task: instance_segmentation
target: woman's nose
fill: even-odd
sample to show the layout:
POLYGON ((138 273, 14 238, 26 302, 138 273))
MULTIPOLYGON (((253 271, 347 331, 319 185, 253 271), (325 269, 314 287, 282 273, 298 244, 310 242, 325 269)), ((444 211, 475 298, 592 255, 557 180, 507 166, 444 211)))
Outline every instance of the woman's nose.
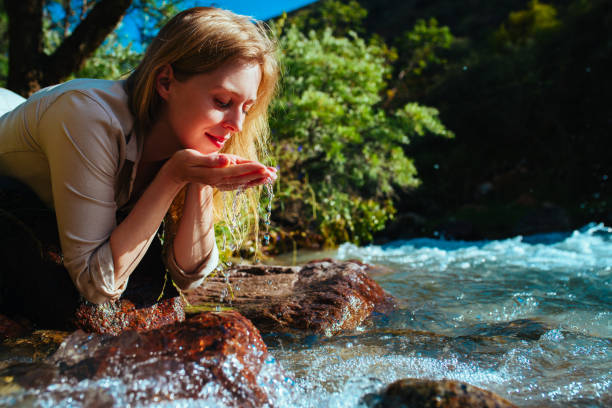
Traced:
POLYGON ((227 114, 224 123, 225 127, 232 132, 238 132, 242 131, 242 128, 244 120, 244 115, 242 112, 231 110, 233 111, 227 114))

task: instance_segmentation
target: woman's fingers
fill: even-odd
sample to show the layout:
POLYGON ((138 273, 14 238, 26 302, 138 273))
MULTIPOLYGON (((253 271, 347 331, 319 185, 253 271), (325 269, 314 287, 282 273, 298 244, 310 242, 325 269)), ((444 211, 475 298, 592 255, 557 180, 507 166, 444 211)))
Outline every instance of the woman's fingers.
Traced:
POLYGON ((223 185, 229 185, 242 186, 258 179, 267 179, 276 180, 276 174, 270 171, 263 165, 256 163, 245 163, 247 164, 236 165, 220 168, 215 168, 196 166, 191 169, 190 181, 210 185, 216 187, 223 185))
POLYGON ((248 187, 252 187, 264 184, 265 183, 274 181, 267 177, 265 178, 261 178, 250 181, 246 186, 248 189, 248 187))
POLYGON ((237 176, 250 174, 254 173, 258 173, 263 174, 268 172, 267 168, 263 165, 259 163, 255 162, 249 162, 251 163, 237 164, 228 166, 223 168, 217 169, 219 173, 227 177, 233 177, 237 176))
POLYGON ((228 177, 221 180, 219 184, 245 185, 252 182, 256 180, 262 179, 264 180, 273 177, 269 174, 260 172, 256 172, 254 173, 244 174, 232 177, 228 177))
POLYGON ((235 190, 239 188, 247 188, 254 187, 265 183, 272 182, 276 179, 269 176, 265 176, 263 177, 257 177, 250 180, 246 182, 246 179, 240 180, 229 180, 220 184, 216 186, 218 190, 226 191, 231 190, 235 190))
POLYGON ((239 156, 228 154, 215 154, 205 155, 193 150, 186 149, 178 152, 173 158, 177 168, 178 174, 182 174, 181 178, 186 181, 209 185, 219 189, 230 190, 236 189, 242 187, 249 187, 261 184, 267 181, 273 181, 277 179, 276 168, 272 167, 266 166, 256 161, 245 159, 239 156))

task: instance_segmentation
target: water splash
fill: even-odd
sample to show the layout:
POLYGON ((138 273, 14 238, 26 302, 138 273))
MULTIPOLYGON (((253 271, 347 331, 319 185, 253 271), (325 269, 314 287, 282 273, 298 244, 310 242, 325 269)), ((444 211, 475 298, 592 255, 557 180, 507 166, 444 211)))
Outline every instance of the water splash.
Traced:
POLYGON ((263 239, 263 245, 268 246, 270 242, 270 235, 269 231, 271 222, 271 218, 272 204, 274 196, 273 186, 272 181, 264 184, 266 195, 266 212, 263 219, 265 228, 263 239))
MULTIPOLYGON (((220 363, 225 381, 231 381, 236 389, 230 389, 212 377, 207 366, 216 362, 206 360, 182 362, 159 355, 152 354, 151 359, 141 363, 139 367, 123 366, 115 361, 109 361, 110 366, 116 366, 116 371, 112 377, 79 380, 74 377, 59 376, 46 387, 34 389, 22 389, 16 388, 13 392, 0 394, 0 406, 12 407, 31 406, 55 408, 62 407, 81 407, 98 406, 121 407, 125 406, 146 407, 218 407, 235 406, 237 395, 246 399, 249 393, 243 393, 241 381, 244 364, 236 357, 231 355, 220 363), (191 398, 180 397, 191 394, 191 398)), ((274 357, 269 355, 255 374, 254 382, 271 406, 285 406, 291 395, 293 384, 290 378, 281 370, 274 357)), ((70 337, 51 360, 64 365, 72 365, 84 362, 93 357, 97 348, 105 340, 99 336, 88 336, 84 334, 70 337)), ((255 405, 246 400, 245 404, 251 406, 255 405)))
POLYGON ((426 239, 399 241, 381 246, 358 247, 351 244, 343 244, 337 252, 324 255, 344 259, 356 259, 389 267, 373 276, 379 284, 398 298, 402 308, 391 316, 382 317, 363 331, 341 337, 311 341, 300 339, 271 345, 271 351, 298 380, 297 407, 360 406, 361 391, 353 386, 353 382, 374 388, 405 377, 458 379, 495 392, 523 407, 606 407, 612 402, 612 310, 612 229, 601 224, 590 224, 580 230, 568 233, 545 234, 494 241, 467 242, 426 239))
POLYGON ((247 236, 246 228, 248 228, 248 224, 242 221, 249 210, 248 198, 246 194, 246 189, 242 188, 236 190, 231 192, 224 191, 222 194, 223 208, 223 216, 224 222, 228 230, 229 237, 223 236, 223 246, 222 251, 224 252, 228 250, 232 253, 242 248, 244 241, 247 236))
MULTIPOLYGON (((261 374, 275 406, 306 407, 362 407, 361 398, 399 379, 408 377, 461 380, 492 391, 523 407, 608 407, 612 401, 612 258, 612 228, 593 224, 575 232, 522 237, 496 241, 468 242, 423 239, 397 242, 382 246, 358 247, 344 244, 336 254, 325 254, 341 258, 355 258, 389 267, 373 276, 386 290, 398 297, 402 308, 390 316, 381 316, 355 332, 329 338, 280 336, 275 335, 265 339, 271 353, 285 369, 284 378, 270 379, 261 374)), ((144 380, 132 378, 77 382, 73 380, 54 384, 40 396, 23 391, 0 397, 0 405, 14 406, 33 405, 41 400, 41 406, 81 406, 90 397, 102 402, 110 395, 116 406, 138 406, 130 396, 151 386, 167 393, 176 388, 175 379, 199 375, 199 371, 184 367, 168 371, 167 377, 144 380)), ((212 385, 202 388, 200 399, 152 402, 146 406, 173 407, 227 406, 228 402, 212 385)), ((96 345, 85 340, 72 345, 75 352, 84 346, 94 352, 96 345)))

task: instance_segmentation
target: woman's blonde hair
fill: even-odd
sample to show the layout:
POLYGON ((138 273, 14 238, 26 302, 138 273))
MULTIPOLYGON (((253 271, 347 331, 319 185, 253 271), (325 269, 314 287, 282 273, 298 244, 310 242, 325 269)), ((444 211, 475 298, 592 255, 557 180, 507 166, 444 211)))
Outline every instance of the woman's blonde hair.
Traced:
POLYGON ((267 135, 267 109, 275 91, 279 73, 279 67, 276 52, 276 44, 265 25, 246 16, 238 15, 226 10, 208 7, 195 7, 181 12, 172 18, 160 31, 148 47, 142 60, 127 80, 128 99, 129 106, 136 119, 138 129, 145 132, 149 130, 155 121, 163 102, 156 90, 155 83, 157 75, 164 66, 171 65, 178 80, 184 80, 194 75, 211 72, 225 64, 239 60, 248 63, 258 63, 262 72, 262 78, 258 90, 257 101, 250 109, 243 126, 242 135, 234 135, 226 146, 226 150, 232 150, 235 144, 244 142, 245 136, 251 135, 252 131, 259 135, 267 135))
MULTIPOLYGON (((279 66, 276 45, 272 32, 261 22, 255 21, 249 17, 236 14, 226 10, 209 7, 195 7, 178 13, 163 27, 148 47, 142 60, 127 80, 128 102, 131 111, 135 117, 136 128, 145 135, 152 126, 161 109, 162 100, 157 92, 155 84, 157 75, 164 66, 171 65, 178 80, 185 80, 194 75, 211 72, 228 63, 239 61, 258 64, 261 70, 262 76, 258 89, 256 102, 249 110, 244 122, 242 132, 233 134, 221 152, 235 154, 248 159, 261 160, 266 151, 265 147, 269 133, 267 116, 269 105, 275 93, 279 75, 279 66)), ((217 194, 215 204, 217 219, 221 211, 221 204, 217 194)), ((256 206, 257 194, 252 193, 250 197, 251 207, 256 206)))

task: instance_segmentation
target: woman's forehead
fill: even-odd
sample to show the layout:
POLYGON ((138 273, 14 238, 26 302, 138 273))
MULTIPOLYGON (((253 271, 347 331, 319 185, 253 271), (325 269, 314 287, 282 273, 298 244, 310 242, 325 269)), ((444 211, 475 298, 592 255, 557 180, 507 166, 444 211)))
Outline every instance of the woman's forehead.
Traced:
POLYGON ((262 74, 260 66, 254 63, 247 64, 240 62, 225 65, 212 72, 208 75, 209 83, 212 89, 221 89, 246 99, 255 99, 257 95, 257 91, 262 78, 262 74))

